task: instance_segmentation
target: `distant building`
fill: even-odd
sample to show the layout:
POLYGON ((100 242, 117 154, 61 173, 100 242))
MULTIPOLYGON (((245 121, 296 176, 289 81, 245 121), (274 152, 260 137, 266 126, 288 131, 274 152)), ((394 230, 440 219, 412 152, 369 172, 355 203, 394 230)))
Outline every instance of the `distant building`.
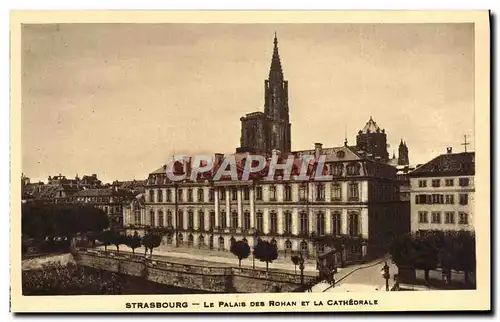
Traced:
POLYGON ((475 169, 475 152, 452 153, 452 149, 448 148, 446 154, 442 154, 411 172, 409 175, 411 179, 411 231, 422 231, 435 229, 442 230, 474 230, 474 199, 475 187, 474 183, 475 169))
POLYGON ((102 188, 81 190, 65 198, 65 202, 76 204, 85 204, 92 205, 104 211, 108 216, 111 228, 115 228, 119 229, 123 228, 123 205, 130 202, 135 196, 130 191, 119 189, 116 187, 111 187, 109 188, 102 188))

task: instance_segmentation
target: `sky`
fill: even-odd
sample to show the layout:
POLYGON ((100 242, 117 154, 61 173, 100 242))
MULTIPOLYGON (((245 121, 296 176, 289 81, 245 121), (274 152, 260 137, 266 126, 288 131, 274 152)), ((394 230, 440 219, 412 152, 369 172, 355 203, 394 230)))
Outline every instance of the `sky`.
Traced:
POLYGON ((410 164, 425 163, 452 146, 455 153, 463 151, 464 134, 471 143, 467 150, 474 150, 474 24, 46 24, 22 26, 22 172, 34 181, 46 181, 48 176, 62 174, 71 177, 95 173, 103 181, 142 179, 165 163, 173 154, 232 153, 240 144, 241 117, 251 112, 264 110, 264 81, 268 76, 272 55, 274 32, 278 35, 280 56, 285 77, 289 82, 289 102, 293 150, 312 149, 317 141, 328 147, 343 145, 346 134, 349 144, 355 144, 356 135, 371 116, 387 134, 390 155, 397 150, 400 140, 405 140, 409 149, 410 164))

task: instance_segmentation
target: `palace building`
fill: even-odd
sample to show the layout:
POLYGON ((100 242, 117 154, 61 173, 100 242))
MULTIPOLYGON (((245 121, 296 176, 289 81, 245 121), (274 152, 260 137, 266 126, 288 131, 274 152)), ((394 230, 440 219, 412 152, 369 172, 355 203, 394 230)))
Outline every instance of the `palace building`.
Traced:
MULTIPOLYGON (((301 252, 306 256, 312 256, 322 248, 317 248, 314 242, 316 236, 330 235, 353 241, 344 247, 343 254, 347 260, 359 260, 387 252, 388 245, 394 237, 410 230, 409 202, 400 199, 400 183, 396 166, 391 165, 387 150, 386 132, 371 118, 358 133, 355 147, 348 145, 347 138, 342 146, 327 148, 316 142, 313 149, 291 151, 291 125, 289 121, 288 84, 284 78, 278 48, 278 41, 275 35, 274 47, 269 76, 265 83, 264 112, 251 113, 242 118, 241 145, 234 155, 241 169, 249 153, 265 156, 269 162, 274 154, 284 161, 290 154, 299 157, 304 155, 325 156, 325 172, 333 177, 327 181, 299 181, 295 172, 288 181, 278 174, 270 180, 263 176, 252 177, 247 181, 227 179, 213 180, 211 176, 194 181, 173 182, 168 179, 165 165, 148 175, 144 196, 133 202, 124 211, 125 228, 135 229, 147 227, 168 227, 174 232, 166 237, 166 244, 178 243, 183 246, 228 251, 232 241, 245 239, 251 247, 260 239, 276 243, 280 253, 301 252)), ((400 151, 400 162, 408 162, 408 149, 400 151)), ((215 164, 221 161, 223 154, 214 154, 215 164)), ((189 171, 189 167, 185 166, 183 171, 189 171)))

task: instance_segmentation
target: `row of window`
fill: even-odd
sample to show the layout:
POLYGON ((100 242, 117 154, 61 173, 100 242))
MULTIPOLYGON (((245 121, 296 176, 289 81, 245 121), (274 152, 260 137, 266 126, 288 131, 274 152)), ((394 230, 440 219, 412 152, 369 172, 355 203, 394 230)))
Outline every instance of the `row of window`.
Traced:
MULTIPOLYGON (((348 183, 348 201, 359 201, 359 183, 348 183)), ((331 194, 330 199, 333 201, 342 201, 342 186, 338 183, 331 183, 331 194)), ((315 201, 324 201, 326 200, 324 183, 317 183, 315 186, 315 201)), ((299 200, 303 201, 307 200, 308 192, 308 184, 301 184, 299 187, 299 200)), ((283 191, 283 201, 292 201, 292 187, 289 185, 285 185, 283 191)), ((277 201, 277 187, 272 185, 269 188, 269 201, 277 201)), ((203 188, 197 188, 197 202, 203 202, 205 200, 203 188)), ((263 187, 256 187, 255 191, 256 195, 256 200, 263 200, 263 187)), ((250 187, 243 187, 243 200, 250 200, 250 187)), ((231 200, 236 201, 238 198, 238 192, 237 188, 231 188, 230 192, 231 200)), ((173 202, 172 189, 167 189, 165 199, 166 202, 173 202)), ((184 194, 182 189, 177 189, 177 202, 184 202, 184 194)), ((194 202, 193 189, 189 188, 187 191, 187 202, 194 202)), ((157 189, 156 192, 157 197, 156 202, 163 202, 163 189, 157 189)), ((225 188, 219 188, 219 197, 221 201, 226 200, 226 193, 225 188)), ((208 201, 210 202, 214 201, 214 189, 210 187, 208 201)), ((149 192, 149 200, 151 201, 155 200, 155 190, 151 189, 149 192)))
MULTIPOLYGON (((459 180, 458 185, 462 187, 470 186, 469 185, 469 178, 458 178, 459 180)), ((441 179, 431 179, 431 183, 432 187, 440 187, 443 182, 443 180, 441 179)), ((455 184, 455 179, 444 179, 444 185, 444 186, 449 187, 453 187, 455 184)), ((427 184, 428 180, 422 179, 423 180, 418 180, 418 182, 419 188, 423 188, 427 187, 427 184)))
MULTIPOLYGON (((454 211, 444 211, 444 224, 456 224, 456 215, 454 211)), ((437 211, 433 211, 431 214, 431 223, 438 224, 442 224, 442 212, 437 211)), ((468 225, 469 221, 468 214, 464 212, 458 212, 458 224, 468 225)), ((428 212, 426 211, 419 211, 418 213, 419 219, 419 223, 429 223, 428 212)))
MULTIPOLYGON (((208 244, 205 240, 205 236, 202 234, 198 236, 198 241, 197 246, 201 248, 207 246, 214 249, 215 236, 211 235, 208 238, 208 244)), ((217 241, 218 250, 226 250, 226 243, 224 237, 220 236, 217 241)), ((307 241, 303 240, 299 243, 300 251, 305 253, 309 252, 309 245, 307 241)), ((187 238, 187 246, 191 247, 195 246, 194 241, 194 234, 189 234, 187 238)), ((284 244, 285 251, 292 251, 292 242, 287 239, 284 244)), ((178 233, 178 239, 179 245, 184 245, 184 236, 182 233, 178 233)), ((174 243, 174 236, 168 234, 167 239, 167 244, 170 245, 174 243)), ((278 246, 277 241, 273 238, 270 242, 278 246)), ((323 251, 323 247, 319 246, 317 251, 323 251)), ((229 242, 234 242, 235 240, 233 237, 229 242)), ((248 242, 246 238, 242 238, 244 242, 248 242)))
MULTIPOLYGON (((455 199, 453 194, 419 194, 415 196, 415 203, 418 204, 455 204, 455 199)), ((468 205, 468 193, 459 193, 459 205, 468 205)))
MULTIPOLYGON (((244 212, 241 226, 240 226, 237 212, 233 212, 230 217, 229 228, 225 211, 221 211, 219 215, 219 226, 223 229, 230 228, 234 229, 241 228, 246 231, 251 228, 251 217, 248 211, 244 212)), ((173 227, 173 216, 172 211, 167 210, 166 219, 166 224, 163 211, 158 211, 158 221, 155 220, 155 213, 152 209, 150 212, 150 220, 151 226, 156 226, 157 221, 159 227, 163 227, 164 225, 173 227)), ((354 236, 359 235, 359 214, 355 213, 350 213, 348 217, 348 234, 354 236)), ((316 214, 315 227, 315 233, 318 235, 326 235, 326 225, 325 214, 321 212, 316 214)), ((330 233, 334 235, 341 235, 341 213, 335 213, 331 215, 331 229, 330 233)), ((299 234, 309 234, 309 217, 307 213, 301 213, 299 219, 299 234)), ((288 211, 284 213, 283 223, 284 233, 292 234, 292 213, 288 211)), ((276 234, 278 231, 278 218, 276 212, 271 212, 269 218, 269 232, 276 234)), ((264 232, 264 217, 262 212, 258 211, 256 214, 256 224, 255 228, 260 232, 264 232)), ((194 229, 194 215, 193 211, 188 211, 187 218, 187 229, 194 229)), ((215 211, 211 211, 208 216, 209 224, 209 229, 213 230, 216 226, 215 211)), ((198 217, 198 227, 205 228, 205 213, 200 209, 198 217)), ((185 227, 184 222, 184 215, 182 210, 179 210, 177 218, 177 227, 185 227)), ((141 214, 139 209, 134 212, 134 221, 136 225, 141 225, 141 214)))
MULTIPOLYGON (((337 177, 343 176, 344 172, 349 176, 359 176, 361 173, 361 164, 359 163, 353 162, 344 167, 344 164, 337 164, 331 165, 326 163, 324 167, 327 174, 337 177), (345 167, 345 172, 344 170, 345 167)), ((163 184, 168 184, 168 179, 166 175, 153 175, 148 178, 148 184, 157 184, 155 185, 163 184)))

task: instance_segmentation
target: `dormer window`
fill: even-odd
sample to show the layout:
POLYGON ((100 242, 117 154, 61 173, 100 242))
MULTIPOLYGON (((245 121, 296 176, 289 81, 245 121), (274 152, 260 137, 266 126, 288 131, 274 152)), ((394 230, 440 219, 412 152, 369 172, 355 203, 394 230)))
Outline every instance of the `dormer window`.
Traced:
POLYGON ((350 175, 359 175, 360 173, 360 167, 359 163, 352 163, 347 166, 347 174, 350 175))

